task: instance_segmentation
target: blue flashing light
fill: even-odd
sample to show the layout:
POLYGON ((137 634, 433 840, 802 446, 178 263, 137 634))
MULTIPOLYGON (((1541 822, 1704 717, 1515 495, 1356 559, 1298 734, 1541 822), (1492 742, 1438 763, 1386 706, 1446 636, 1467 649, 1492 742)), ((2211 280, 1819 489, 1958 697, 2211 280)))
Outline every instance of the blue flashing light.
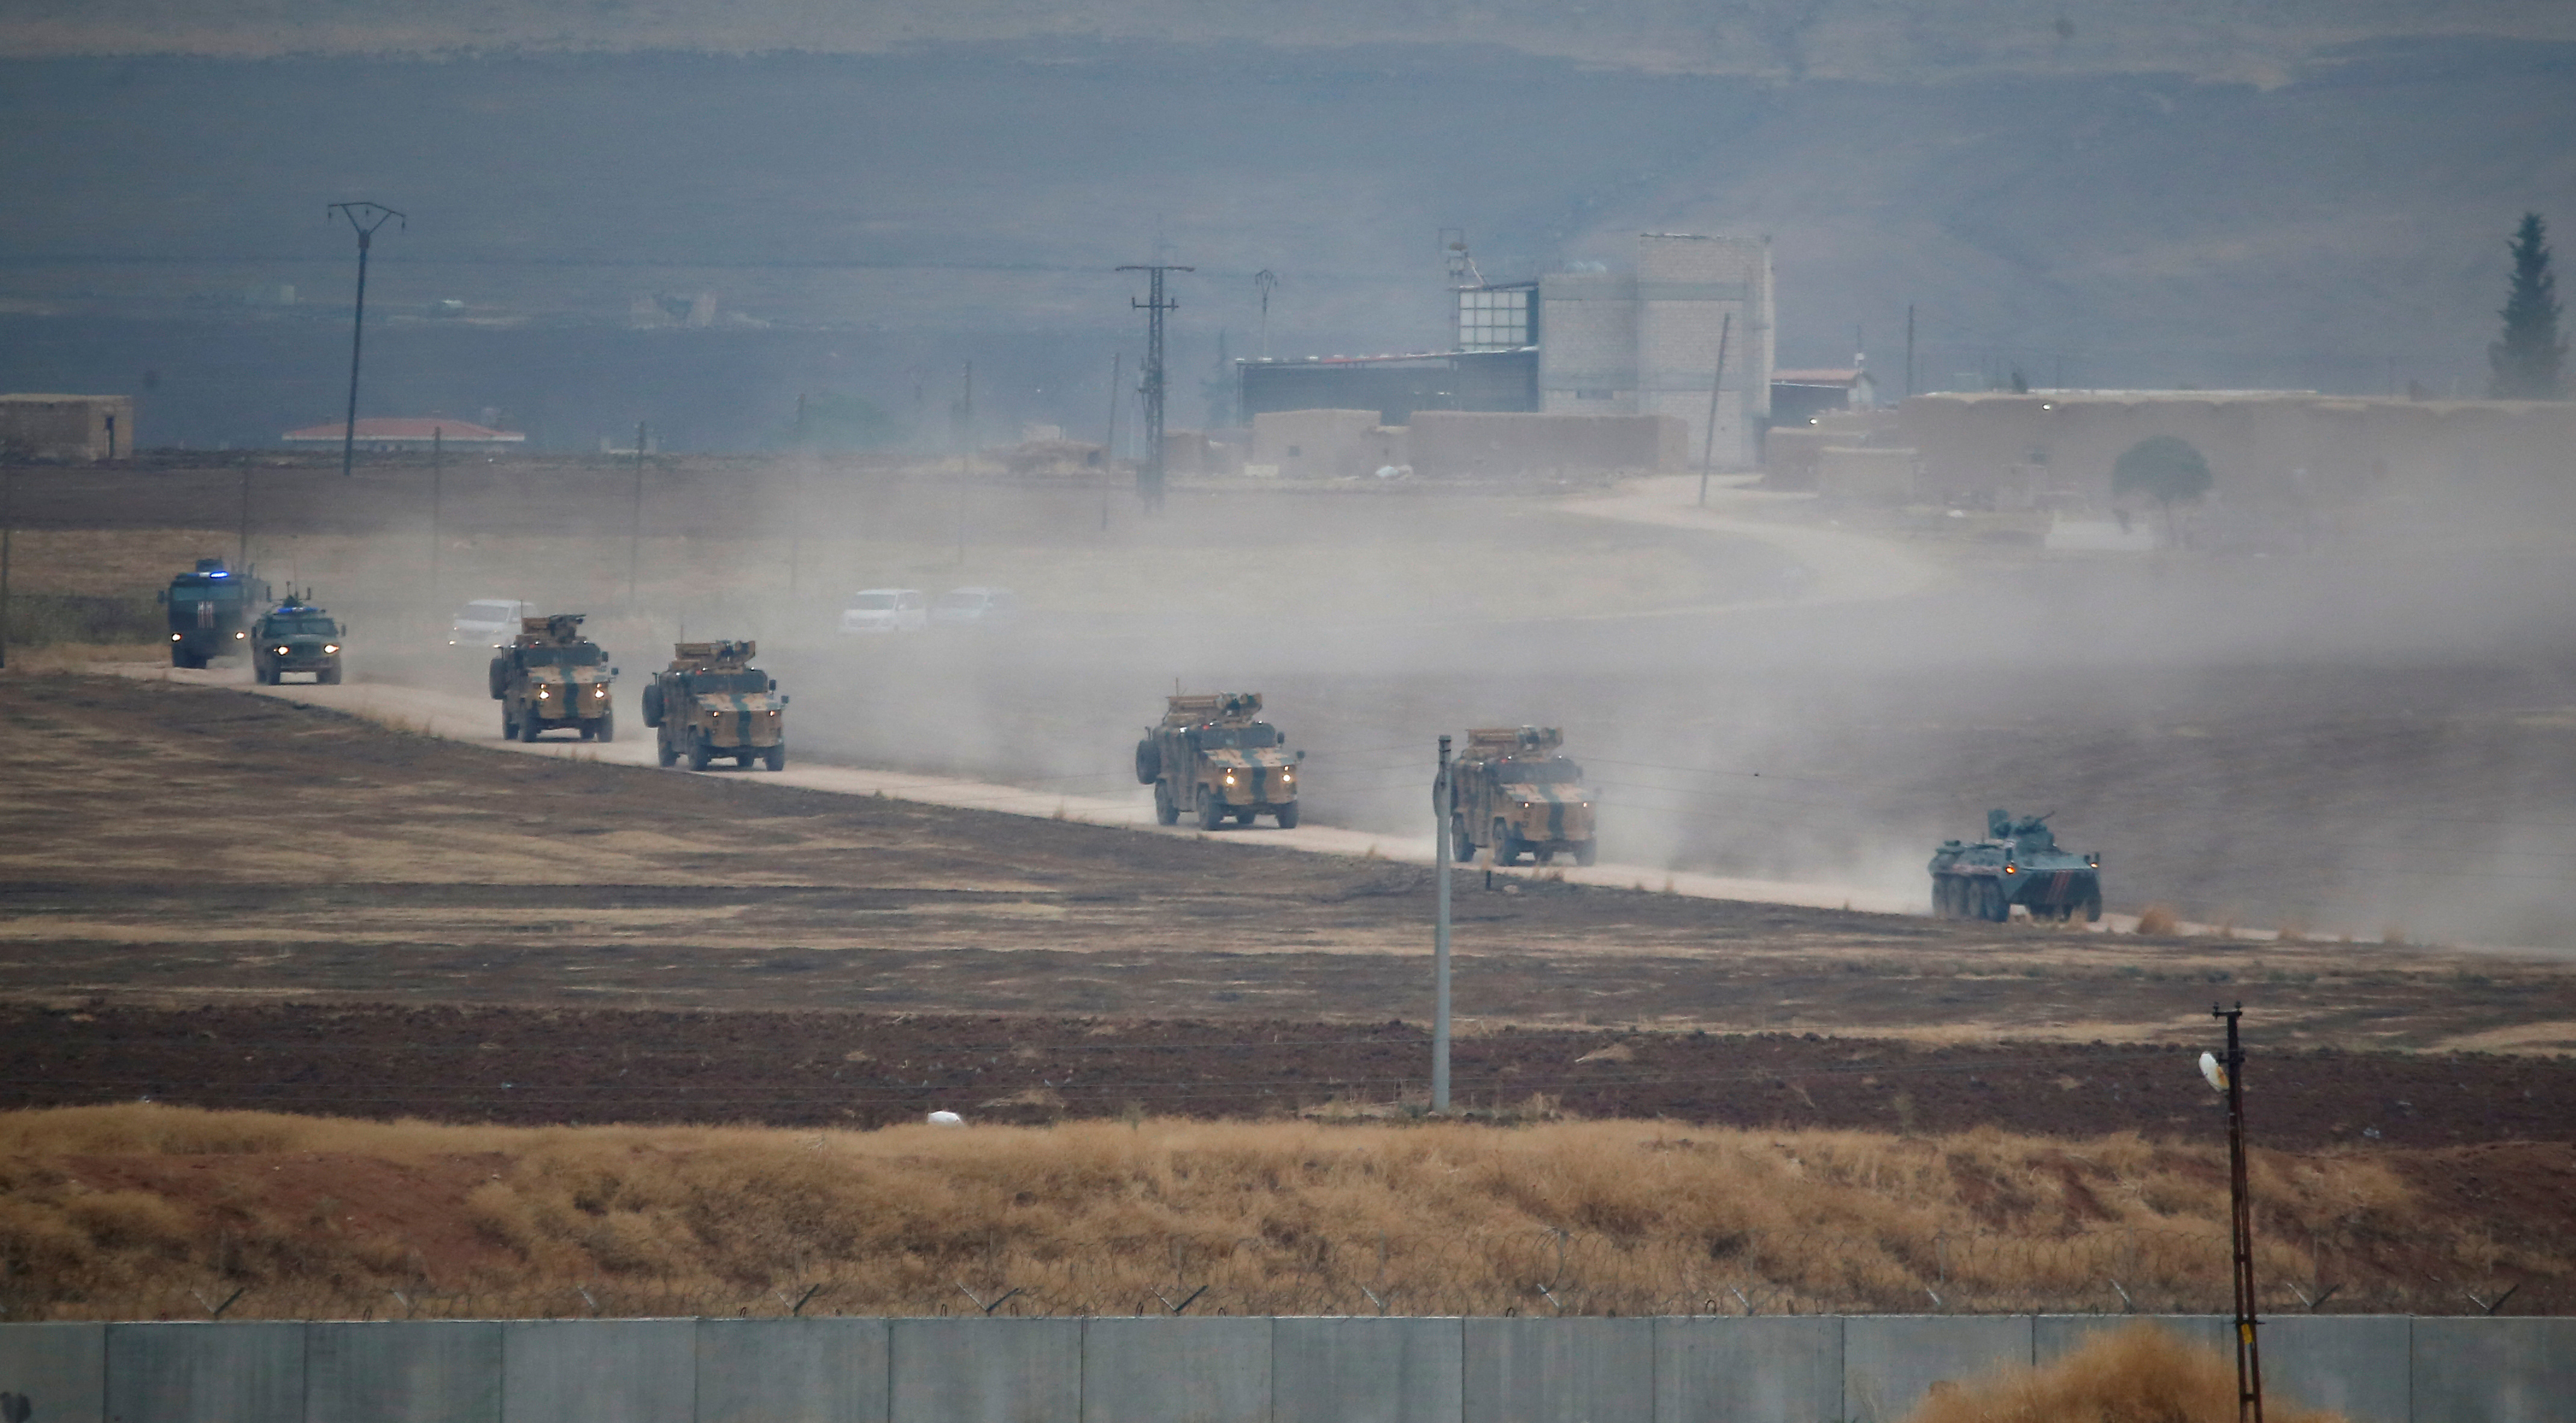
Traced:
POLYGON ((223 579, 229 576, 227 571, 218 570, 210 572, 207 576, 213 579, 223 579))

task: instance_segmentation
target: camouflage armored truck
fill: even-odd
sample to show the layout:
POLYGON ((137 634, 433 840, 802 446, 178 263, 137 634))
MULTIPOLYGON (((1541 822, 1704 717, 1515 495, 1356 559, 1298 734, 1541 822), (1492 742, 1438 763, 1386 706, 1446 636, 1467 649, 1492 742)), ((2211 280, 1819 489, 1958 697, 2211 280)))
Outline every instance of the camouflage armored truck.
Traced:
POLYGON ((1452 845, 1457 860, 1471 860, 1480 846, 1491 851, 1495 865, 1511 865, 1528 855, 1545 864, 1568 852, 1582 865, 1592 865, 1598 857, 1593 805, 1579 765, 1558 753, 1564 738, 1557 728, 1471 728, 1460 758, 1453 764, 1449 783, 1452 845))
POLYGON ((1153 785, 1157 819, 1163 825, 1175 825, 1184 812, 1194 815, 1201 829, 1214 831, 1229 818, 1248 826, 1258 814, 1271 814, 1282 829, 1294 828, 1300 819, 1295 768, 1306 753, 1288 749, 1278 728, 1257 718, 1263 702, 1258 694, 1171 695, 1161 725, 1149 728, 1134 750, 1138 782, 1153 785))
POLYGON ((245 653, 252 623, 270 600, 270 588, 250 571, 235 573, 219 558, 197 559, 194 571, 175 575, 159 598, 166 608, 172 666, 202 670, 212 657, 245 653))
POLYGON ((1977 841, 1944 841, 1928 864, 1933 881, 1933 911, 1936 917, 2006 921, 2012 905, 2022 905, 2033 918, 2067 919, 2079 913, 2089 922, 2099 920, 2102 910, 2098 853, 2076 854, 2059 848, 2045 816, 2014 818, 2001 808, 1988 812, 1988 838, 1977 841))
POLYGON ((262 616, 254 626, 249 639, 255 682, 275 686, 288 674, 311 673, 318 684, 330 685, 342 682, 342 630, 326 611, 309 603, 310 591, 300 596, 290 590, 285 600, 262 616))
POLYGON ((786 761, 783 714, 789 698, 777 692, 775 680, 750 664, 757 647, 753 641, 677 642, 673 661, 642 691, 645 724, 656 729, 658 763, 667 769, 685 756, 692 771, 705 771, 717 757, 729 757, 746 769, 759 759, 773 772, 784 770, 786 761))
POLYGON ((493 698, 503 703, 503 739, 533 741, 547 731, 574 729, 582 740, 613 741, 615 729, 610 687, 618 669, 608 666, 605 651, 580 633, 583 614, 558 614, 522 618, 520 634, 489 664, 489 689, 493 698))

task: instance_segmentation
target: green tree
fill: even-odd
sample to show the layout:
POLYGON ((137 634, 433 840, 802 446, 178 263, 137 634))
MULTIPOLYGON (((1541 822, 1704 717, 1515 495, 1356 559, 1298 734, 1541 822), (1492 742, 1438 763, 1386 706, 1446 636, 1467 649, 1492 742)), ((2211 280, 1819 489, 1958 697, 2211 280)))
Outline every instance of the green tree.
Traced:
POLYGON ((2164 508, 2170 538, 2179 543, 2172 512, 2174 503, 2198 500, 2213 486, 2213 476, 2203 456, 2187 441, 2165 434, 2143 439, 2119 456, 2113 467, 2111 486, 2114 497, 2135 494, 2155 499, 2164 508))
POLYGON ((2560 305, 2555 296, 2544 220, 2536 213, 2526 213, 2508 247, 2514 263, 2507 302, 2499 313, 2504 323, 2501 339, 2490 345, 2490 397, 2500 399, 2559 399, 2566 393, 2561 371, 2569 346, 2559 335, 2560 305))

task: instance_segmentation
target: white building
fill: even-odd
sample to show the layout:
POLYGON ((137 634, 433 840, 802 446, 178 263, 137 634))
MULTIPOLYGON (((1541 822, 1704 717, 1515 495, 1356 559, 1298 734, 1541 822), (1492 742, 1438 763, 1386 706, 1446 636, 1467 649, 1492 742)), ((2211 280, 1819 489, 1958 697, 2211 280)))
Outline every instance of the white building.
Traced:
POLYGON ((1760 464, 1762 431, 1769 415, 1775 321, 1768 241, 1671 234, 1641 234, 1635 268, 1629 272, 1570 272, 1545 275, 1539 282, 1539 409, 1552 414, 1667 414, 1687 423, 1691 464, 1710 451, 1716 468, 1744 470, 1760 464), (1725 369, 1716 404, 1714 445, 1710 445, 1711 395, 1723 341, 1725 369))

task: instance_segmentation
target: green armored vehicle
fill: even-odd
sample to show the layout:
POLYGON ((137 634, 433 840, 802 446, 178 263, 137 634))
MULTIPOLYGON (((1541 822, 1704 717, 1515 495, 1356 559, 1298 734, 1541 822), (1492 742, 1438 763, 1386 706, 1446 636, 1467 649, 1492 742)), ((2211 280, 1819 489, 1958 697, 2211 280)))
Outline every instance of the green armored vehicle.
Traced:
POLYGON ((705 771, 717 757, 729 757, 746 769, 758 760, 774 772, 785 769, 784 712, 789 700, 767 674, 752 666, 756 642, 678 642, 673 661, 643 689, 643 713, 646 724, 656 729, 659 765, 668 768, 685 756, 692 771, 705 771))
POLYGON ((1452 845, 1457 860, 1471 860, 1480 844, 1491 851, 1494 865, 1511 865, 1528 855, 1545 864, 1560 854, 1571 854, 1580 865, 1593 865, 1597 856, 1593 803, 1579 765, 1558 753, 1564 738, 1557 728, 1471 728, 1462 754, 1453 765, 1449 784, 1452 845))
POLYGON ((2023 905, 2032 918, 2067 919, 2080 913, 2087 922, 2099 920, 2102 910, 2098 852, 2079 855, 2059 848, 2045 816, 2014 818, 2004 809, 1989 810, 1989 836, 1979 841, 1945 840, 1928 864, 1933 880, 1933 909, 1936 917, 2006 921, 2012 905, 2023 905))
POLYGON ((330 685, 342 682, 342 629, 326 611, 310 603, 310 590, 300 596, 291 590, 285 600, 258 619, 249 638, 255 682, 277 686, 285 675, 310 673, 318 684, 330 685))
POLYGON ((251 624, 270 600, 269 586, 250 571, 232 572, 220 558, 197 559, 194 571, 175 575, 159 598, 166 608, 172 666, 202 670, 213 657, 243 654, 247 649, 251 624))
POLYGON ((1296 766, 1305 753, 1288 749, 1278 728, 1257 718, 1263 702, 1258 694, 1216 694, 1169 696, 1165 718, 1135 746, 1135 770, 1139 782, 1153 786, 1157 820, 1163 825, 1175 825, 1184 812, 1193 814, 1202 830, 1214 831, 1229 818, 1249 826, 1257 815, 1271 814, 1281 829, 1295 828, 1300 818, 1296 766))
POLYGON ((582 740, 613 741, 615 730, 610 688, 618 669, 608 666, 605 651, 580 633, 583 614, 523 617, 519 634, 489 665, 489 689, 493 698, 503 703, 503 739, 533 741, 549 730, 576 730, 582 740))

